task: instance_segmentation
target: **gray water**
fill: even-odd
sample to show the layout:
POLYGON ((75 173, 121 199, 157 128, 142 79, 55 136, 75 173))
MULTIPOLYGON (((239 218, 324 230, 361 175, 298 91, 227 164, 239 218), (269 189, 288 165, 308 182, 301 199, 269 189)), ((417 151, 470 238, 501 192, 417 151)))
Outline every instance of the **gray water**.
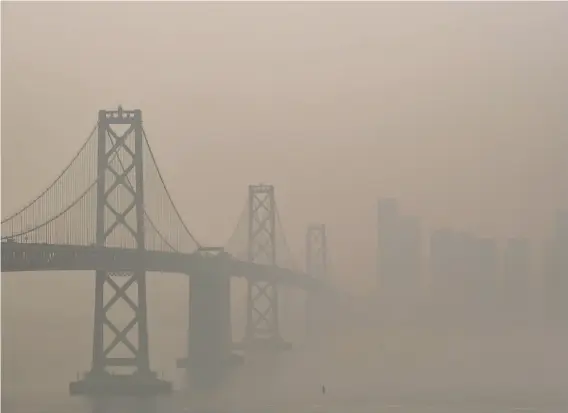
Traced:
MULTIPOLYGON (((20 274, 2 277, 2 411, 8 413, 100 413, 241 412, 318 412, 483 413, 524 411, 554 413, 568 412, 568 335, 553 329, 525 330, 519 328, 475 335, 462 331, 446 331, 420 326, 393 326, 376 329, 357 327, 318 341, 307 341, 295 328, 287 328, 296 346, 292 351, 269 357, 265 356, 250 359, 230 375, 217 394, 207 397, 191 396, 184 388, 183 373, 175 368, 175 359, 184 354, 187 323, 187 281, 184 277, 149 278, 149 295, 152 369, 175 383, 176 390, 172 396, 154 399, 133 399, 93 400, 68 397, 68 383, 76 378, 77 373, 88 370, 90 364, 92 323, 92 278, 68 274, 53 276, 20 274), (327 394, 322 396, 321 384, 326 384, 327 394)), ((243 320, 236 316, 235 331, 241 329, 243 320)), ((300 324, 299 316, 293 314, 291 324, 300 324)))

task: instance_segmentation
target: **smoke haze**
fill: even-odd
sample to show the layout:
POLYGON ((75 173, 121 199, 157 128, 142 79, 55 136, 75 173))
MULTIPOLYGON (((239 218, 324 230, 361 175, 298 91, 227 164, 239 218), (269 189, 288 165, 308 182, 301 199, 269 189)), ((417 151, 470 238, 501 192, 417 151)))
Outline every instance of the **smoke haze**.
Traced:
MULTIPOLYGON (((396 197, 404 214, 420 216, 425 235, 445 226, 496 239, 501 245, 512 236, 531 239, 538 263, 542 258, 541 244, 553 234, 555 211, 567 207, 566 158, 568 151, 568 5, 561 3, 238 3, 30 3, 2 2, 2 218, 38 195, 71 159, 95 123, 98 109, 142 109, 145 129, 173 199, 192 232, 204 245, 223 245, 232 232, 245 203, 248 184, 272 183, 291 251, 303 263, 305 227, 311 222, 326 222, 333 281, 354 296, 372 296, 377 284, 377 198, 396 197)), ((372 393, 371 388, 424 388, 424 382, 443 388, 538 389, 556 394, 568 384, 568 366, 565 362, 566 337, 538 329, 511 332, 506 340, 497 333, 475 347, 473 337, 431 330, 423 326, 409 334, 401 325, 383 327, 377 309, 370 304, 365 306, 365 320, 345 348, 386 349, 367 361, 356 361, 351 351, 322 347, 319 359, 304 349, 289 353, 274 374, 273 393, 266 391, 263 403, 302 395, 326 377, 339 394, 372 393), (314 373, 296 374, 311 363, 314 373)), ((16 273, 2 276, 3 398, 23 393, 28 383, 34 392, 64 391, 77 370, 88 370, 91 356, 93 276, 76 274, 16 273)), ((152 274, 150 286, 152 365, 171 377, 177 374, 171 362, 185 351, 187 316, 186 278, 176 275, 160 279, 152 274)), ((545 306, 542 272, 535 270, 530 281, 535 309, 545 306)), ((254 405, 253 385, 237 380, 231 394, 254 405)), ((242 332, 242 322, 235 322, 234 329, 242 332)), ((297 324, 291 330, 301 338, 297 324)))

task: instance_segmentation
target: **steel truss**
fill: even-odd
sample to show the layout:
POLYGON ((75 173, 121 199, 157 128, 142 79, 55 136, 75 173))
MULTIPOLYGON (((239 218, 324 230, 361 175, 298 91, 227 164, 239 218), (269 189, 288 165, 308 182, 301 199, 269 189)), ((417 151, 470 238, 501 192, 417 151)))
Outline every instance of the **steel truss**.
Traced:
POLYGON ((306 273, 311 276, 319 280, 325 280, 327 273, 327 241, 325 224, 317 224, 315 225, 310 225, 307 230, 306 235, 306 273))
MULTIPOLYGON (((143 140, 141 110, 125 111, 119 106, 117 111, 99 111, 98 128, 98 162, 96 246, 123 246, 116 243, 124 244, 143 253, 145 249, 143 165, 143 140), (124 237, 124 229, 128 235, 124 237)), ((138 374, 150 374, 149 355, 145 272, 143 268, 134 271, 122 272, 96 271, 95 302, 92 373, 105 373, 112 367, 126 367, 138 374), (129 316, 123 311, 118 313, 112 309, 126 306, 129 316), (128 337, 132 331, 134 338, 128 337)))
MULTIPOLYGON (((315 224, 308 226, 306 233, 306 273, 314 279, 322 282, 327 281, 328 272, 327 253, 327 239, 326 228, 324 224, 315 224)), ((317 331, 322 329, 322 312, 327 312, 327 298, 325 294, 312 293, 307 296, 306 303, 306 322, 307 334, 310 335, 317 331)))
MULTIPOLYGON (((270 185, 250 185, 249 189, 248 212, 248 261, 261 264, 276 265, 276 209, 274 193, 274 187, 270 185)), ((279 330, 278 299, 278 290, 275 282, 249 280, 248 284, 247 305, 247 312, 246 341, 251 342, 260 339, 272 341, 282 341, 279 330)))

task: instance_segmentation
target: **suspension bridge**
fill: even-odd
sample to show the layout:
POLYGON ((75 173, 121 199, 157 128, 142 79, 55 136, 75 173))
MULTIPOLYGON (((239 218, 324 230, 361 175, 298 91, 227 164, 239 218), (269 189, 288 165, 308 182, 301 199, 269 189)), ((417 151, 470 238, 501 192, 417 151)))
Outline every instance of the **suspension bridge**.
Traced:
POLYGON ((21 209, 2 220, 1 272, 42 271, 95 271, 95 296, 92 365, 90 371, 70 385, 70 394, 144 394, 169 393, 172 389, 171 383, 158 378, 150 367, 146 293, 146 272, 179 273, 190 275, 189 299, 190 303, 187 355, 177 363, 204 383, 221 375, 240 358, 233 353, 237 349, 260 349, 279 350, 291 347, 280 335, 278 287, 284 285, 308 292, 306 317, 309 323, 316 298, 324 291, 331 291, 326 280, 327 259, 325 226, 317 225, 308 227, 306 238, 306 269, 302 272, 293 259, 280 222, 273 185, 250 185, 245 207, 233 234, 223 247, 208 247, 201 245, 190 231, 170 195, 146 136, 140 110, 125 110, 119 106, 117 110, 101 110, 94 128, 69 164, 46 189, 21 209), (231 331, 231 277, 241 277, 247 280, 246 325, 243 343, 233 343, 231 331), (128 308, 129 314, 113 311, 119 304, 128 308))

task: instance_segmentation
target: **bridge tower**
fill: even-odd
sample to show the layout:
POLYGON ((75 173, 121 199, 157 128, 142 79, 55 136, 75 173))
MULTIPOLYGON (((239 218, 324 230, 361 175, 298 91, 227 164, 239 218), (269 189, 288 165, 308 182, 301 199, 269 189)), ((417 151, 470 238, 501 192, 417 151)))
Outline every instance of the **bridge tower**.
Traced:
MULTIPOLYGON (((245 335, 245 341, 247 348, 258 348, 285 349, 290 347, 289 343, 284 342, 280 334, 279 323, 279 310, 278 292, 276 282, 252 280, 249 279, 247 294, 247 321, 245 335)), ((274 192, 274 185, 249 185, 248 214, 248 261, 260 264, 271 265, 276 265, 276 208, 274 192)))
POLYGON ((325 224, 314 224, 309 226, 308 226, 306 234, 306 270, 307 274, 320 280, 325 280, 327 276, 327 241, 326 228, 325 224))
MULTIPOLYGON (((325 281, 328 276, 327 239, 326 228, 325 224, 313 224, 307 227, 306 238, 306 273, 310 276, 321 281, 325 281)), ((325 292, 313 292, 308 294, 306 301, 306 325, 308 333, 317 330, 321 325, 324 315, 322 312, 326 309, 325 300, 325 292)))
POLYGON ((171 391, 171 383, 159 380, 150 369, 146 293, 146 276, 143 266, 145 249, 143 155, 144 141, 142 125, 142 115, 140 110, 123 110, 120 105, 117 110, 108 111, 104 110, 99 111, 98 128, 96 229, 96 246, 133 248, 139 251, 141 267, 132 271, 112 272, 97 270, 95 278, 95 301, 92 367, 82 380, 70 384, 70 394, 138 394, 163 393, 171 391), (116 311, 121 305, 126 310, 116 311), (116 369, 122 370, 117 374, 116 369))

